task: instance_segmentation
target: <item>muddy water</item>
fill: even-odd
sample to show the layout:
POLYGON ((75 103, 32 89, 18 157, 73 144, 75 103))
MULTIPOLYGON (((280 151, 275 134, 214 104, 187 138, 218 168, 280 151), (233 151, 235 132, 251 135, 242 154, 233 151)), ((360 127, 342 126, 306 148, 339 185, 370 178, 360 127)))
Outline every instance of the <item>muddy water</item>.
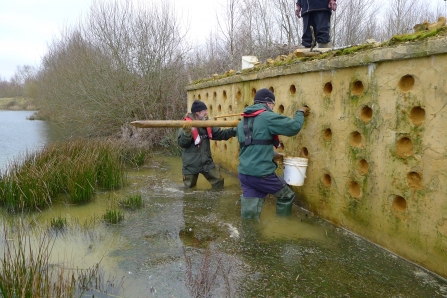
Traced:
POLYGON ((182 186, 180 157, 155 156, 144 168, 128 172, 130 185, 120 191, 97 194, 93 203, 81 206, 73 206, 57 203, 51 209, 29 216, 28 220, 43 228, 54 217, 68 218, 70 229, 57 237, 52 256, 52 263, 57 264, 63 262, 79 268, 88 268, 99 262, 104 276, 103 287, 109 294, 91 291, 85 295, 100 297, 116 296, 123 297, 191 297, 190 293, 200 288, 195 280, 201 275, 207 277, 209 297, 447 297, 447 281, 404 260, 342 229, 336 227, 295 206, 291 218, 279 218, 275 216, 275 200, 268 197, 259 221, 241 221, 238 199, 241 192, 237 178, 223 171, 226 186, 224 191, 212 191, 207 181, 200 176, 197 189, 184 190, 182 186), (134 211, 125 211, 125 221, 117 225, 107 225, 94 220, 102 215, 108 209, 116 207, 116 201, 135 194, 141 194, 145 204, 144 208, 134 211), (188 269, 192 270, 192 279, 188 280, 188 269))

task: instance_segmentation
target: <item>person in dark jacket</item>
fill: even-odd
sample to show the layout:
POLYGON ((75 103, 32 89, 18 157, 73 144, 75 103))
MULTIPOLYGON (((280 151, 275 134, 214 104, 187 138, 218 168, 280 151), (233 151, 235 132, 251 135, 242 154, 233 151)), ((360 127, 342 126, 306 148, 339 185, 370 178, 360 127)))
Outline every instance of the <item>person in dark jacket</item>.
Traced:
MULTIPOLYGON (((182 170, 184 186, 188 188, 194 187, 197 183, 198 176, 201 174, 211 183, 213 189, 222 189, 224 185, 224 179, 221 175, 219 170, 214 163, 212 158, 210 146, 210 140, 227 140, 236 135, 235 128, 223 129, 215 127, 200 128, 192 127, 185 122, 184 128, 179 129, 178 136, 178 145, 183 148, 182 157, 182 170)), ((191 113, 187 114, 184 119, 185 121, 198 120, 206 120, 208 113, 206 104, 196 99, 192 104, 191 109, 191 113)))
POLYGON ((303 26, 302 45, 307 48, 312 48, 312 32, 310 27, 313 27, 315 38, 319 48, 330 48, 330 26, 331 12, 336 10, 337 6, 336 0, 297 0, 295 13, 298 18, 303 17, 303 26))
POLYGON ((292 118, 275 113, 272 110, 275 104, 275 95, 269 90, 264 88, 257 91, 254 98, 254 105, 246 107, 243 114, 243 118, 237 127, 237 137, 240 145, 238 175, 242 189, 241 202, 241 214, 242 218, 254 219, 259 218, 262 210, 265 198, 268 194, 272 194, 277 198, 276 209, 277 215, 288 216, 290 215, 295 194, 293 190, 286 184, 284 180, 276 175, 277 164, 274 160, 275 156, 274 146, 278 146, 279 142, 278 135, 292 136, 297 134, 301 129, 303 125, 305 117, 309 112, 309 107, 301 107, 292 118))

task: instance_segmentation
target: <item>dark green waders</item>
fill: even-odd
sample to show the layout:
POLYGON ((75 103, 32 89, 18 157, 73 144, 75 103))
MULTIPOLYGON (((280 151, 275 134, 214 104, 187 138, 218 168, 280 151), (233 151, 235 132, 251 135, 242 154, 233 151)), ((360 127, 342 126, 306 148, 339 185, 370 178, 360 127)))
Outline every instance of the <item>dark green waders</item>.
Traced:
POLYGON ((264 203, 265 198, 258 198, 254 197, 250 198, 246 198, 242 195, 240 196, 241 204, 241 217, 247 219, 258 219, 260 216, 264 203))
POLYGON ((295 199, 295 194, 293 190, 288 186, 285 186, 283 189, 273 195, 277 198, 276 209, 276 214, 280 216, 290 216, 294 199, 295 199))
MULTIPOLYGON (((205 172, 201 172, 204 176, 210 183, 211 184, 213 189, 215 190, 219 190, 223 189, 224 185, 224 179, 221 175, 219 170, 215 167, 210 170, 211 171, 205 172)), ((199 174, 193 174, 191 175, 183 175, 183 182, 185 187, 187 188, 191 188, 195 186, 196 186, 199 174)))

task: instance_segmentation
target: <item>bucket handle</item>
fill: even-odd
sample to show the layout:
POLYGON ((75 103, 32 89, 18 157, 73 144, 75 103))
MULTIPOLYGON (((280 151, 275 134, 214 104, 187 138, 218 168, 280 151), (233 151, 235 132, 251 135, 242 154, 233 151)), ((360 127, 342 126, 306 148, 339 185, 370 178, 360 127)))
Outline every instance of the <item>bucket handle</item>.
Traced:
POLYGON ((299 167, 297 168, 299 172, 300 172, 303 177, 304 175, 304 178, 307 178, 306 174, 302 172, 300 168, 299 167))

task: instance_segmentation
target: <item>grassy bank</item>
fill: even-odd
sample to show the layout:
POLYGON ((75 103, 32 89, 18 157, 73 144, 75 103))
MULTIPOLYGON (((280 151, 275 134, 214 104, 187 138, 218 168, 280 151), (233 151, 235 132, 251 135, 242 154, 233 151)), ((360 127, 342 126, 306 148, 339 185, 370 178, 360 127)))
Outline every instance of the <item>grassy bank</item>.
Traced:
POLYGON ((37 110, 37 108, 33 99, 26 98, 22 97, 12 97, 10 98, 0 98, 0 109, 7 110, 37 110))
POLYGON ((61 194, 65 194, 66 201, 71 204, 84 203, 90 201, 96 188, 108 190, 120 189, 128 182, 125 171, 125 159, 135 162, 133 156, 137 153, 139 162, 144 161, 140 150, 134 154, 121 145, 109 140, 90 140, 82 139, 67 142, 50 144, 38 152, 30 153, 12 163, 0 177, 0 204, 10 211, 39 210, 51 205, 53 200, 61 194))

